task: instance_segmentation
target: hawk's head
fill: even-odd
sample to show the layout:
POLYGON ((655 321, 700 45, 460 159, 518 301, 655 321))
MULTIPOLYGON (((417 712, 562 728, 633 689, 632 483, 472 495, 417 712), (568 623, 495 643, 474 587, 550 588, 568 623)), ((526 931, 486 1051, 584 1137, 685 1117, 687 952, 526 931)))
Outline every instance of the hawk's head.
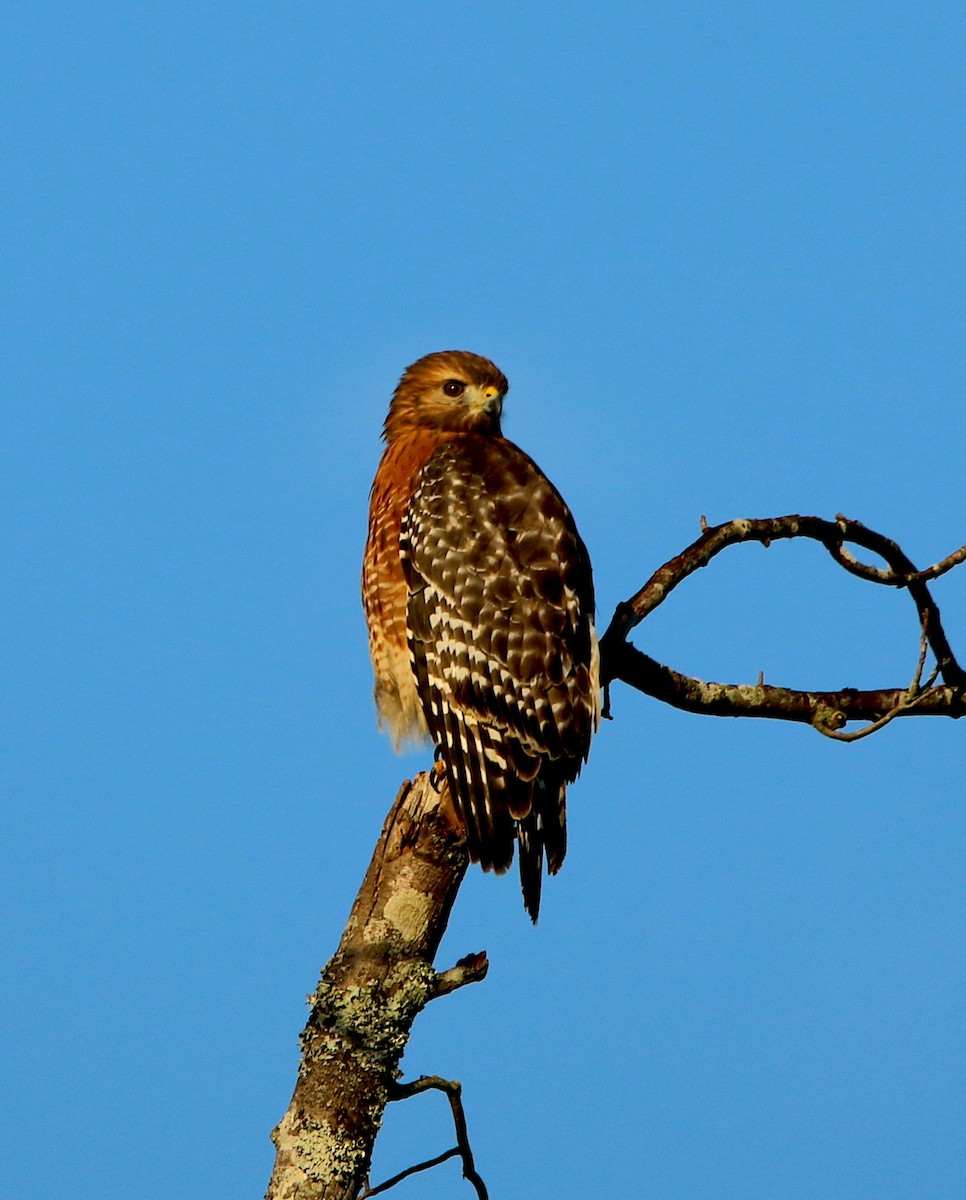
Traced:
POLYGON ((417 428, 429 428, 499 435, 503 398, 509 387, 504 375, 490 360, 466 351, 442 351, 425 356, 406 369, 394 393, 384 428, 384 438, 391 443, 401 432, 417 428))

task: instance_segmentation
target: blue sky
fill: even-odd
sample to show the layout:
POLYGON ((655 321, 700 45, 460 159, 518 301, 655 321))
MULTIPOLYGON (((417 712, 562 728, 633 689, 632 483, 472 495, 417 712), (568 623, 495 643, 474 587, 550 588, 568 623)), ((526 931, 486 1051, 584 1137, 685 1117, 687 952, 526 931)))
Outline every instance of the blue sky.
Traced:
MULTIPOLYGON (((1 1172, 10 1195, 97 1197, 261 1196, 271 1167, 269 1133, 292 1093, 305 997, 333 949, 397 784, 428 764, 427 754, 396 758, 375 727, 358 580, 368 492, 387 400, 404 365, 430 350, 462 346, 494 358, 511 380, 505 425, 566 494, 594 559, 601 619, 698 533, 699 518, 844 512, 890 534, 924 565, 965 541, 966 13, 950 4, 502 4, 35 3, 0 16, 3 177, 0 199, 0 509, 3 513, 0 918, 1 1172)), ((419 1018, 404 1069, 461 1078, 478 1165, 494 1196, 625 1195, 677 1200, 952 1200, 965 1194, 966 815, 961 725, 909 720, 848 748, 801 728, 685 716, 623 689, 570 798, 570 855, 531 928, 514 879, 468 876, 439 963, 485 947, 490 978, 434 1005, 419 1018)), ((901 685, 912 675, 918 639, 908 599, 849 579, 814 547, 737 548, 686 584, 635 636, 651 655, 703 678, 816 687, 901 685)), ((379 1178, 451 1144, 446 1102, 429 1095, 392 1109, 375 1158, 379 1178)), ((936 584, 950 637, 966 656, 966 574, 936 584)), ((452 1164, 397 1191, 430 1199, 469 1194, 452 1164)))

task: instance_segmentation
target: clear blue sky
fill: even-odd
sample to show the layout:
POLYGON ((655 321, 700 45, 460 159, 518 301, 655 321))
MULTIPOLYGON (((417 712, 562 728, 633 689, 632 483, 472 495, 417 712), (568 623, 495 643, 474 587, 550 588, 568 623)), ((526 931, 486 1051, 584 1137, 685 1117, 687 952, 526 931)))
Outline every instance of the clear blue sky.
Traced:
MULTIPOLYGON (((268 1135, 291 1096, 306 995, 333 949, 392 795, 429 757, 396 758, 375 727, 357 577, 386 401, 403 366, 427 351, 460 346, 493 357, 511 379, 506 426, 567 495, 594 558, 602 618, 698 533, 699 518, 845 512, 894 536, 924 565, 966 541, 966 12, 956 3, 372 3, 34 3, 0 16, 3 187, 0 199, 0 473, 2 738, 0 1176, 6 1195, 84 1200, 260 1197, 273 1161, 268 1135)), ((513 878, 468 877, 440 961, 486 947, 493 962, 488 981, 437 1003, 419 1019, 404 1068, 461 1078, 479 1167, 496 1197, 637 1196, 674 1200, 954 1200, 966 1195, 966 815, 963 723, 908 720, 849 748, 797 727, 689 717, 622 689, 571 800, 571 852, 532 929, 513 878)), ((653 656, 704 678, 816 687, 904 685, 914 669, 918 637, 907 598, 857 583, 805 545, 739 549, 690 581, 636 636, 653 656)), ((377 1178, 450 1145, 447 1105, 433 1095, 392 1111, 377 1153, 377 1178)), ((966 656, 966 574, 936 585, 951 636, 966 656)), ((428 1199, 469 1195, 452 1163, 397 1192, 428 1199)))

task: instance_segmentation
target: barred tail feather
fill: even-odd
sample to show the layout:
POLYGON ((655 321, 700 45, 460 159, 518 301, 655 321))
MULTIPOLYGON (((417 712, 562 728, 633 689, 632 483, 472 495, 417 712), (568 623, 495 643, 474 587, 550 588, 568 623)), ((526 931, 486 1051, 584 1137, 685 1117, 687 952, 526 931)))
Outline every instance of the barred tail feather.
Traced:
POLYGON ((529 814, 517 823, 518 858, 521 886, 525 908, 533 923, 537 924, 540 904, 543 869, 543 839, 538 812, 534 805, 529 814))
POLYGON ((566 810, 566 780, 547 772, 538 779, 534 794, 534 807, 539 816, 548 874, 553 875, 559 871, 565 858, 567 845, 566 810))
POLYGON ((552 778, 547 779, 542 776, 536 780, 530 814, 517 822, 517 833, 520 877, 525 907, 534 923, 538 920, 544 857, 546 861, 548 874, 556 874, 562 865, 566 852, 565 794, 567 782, 552 778))

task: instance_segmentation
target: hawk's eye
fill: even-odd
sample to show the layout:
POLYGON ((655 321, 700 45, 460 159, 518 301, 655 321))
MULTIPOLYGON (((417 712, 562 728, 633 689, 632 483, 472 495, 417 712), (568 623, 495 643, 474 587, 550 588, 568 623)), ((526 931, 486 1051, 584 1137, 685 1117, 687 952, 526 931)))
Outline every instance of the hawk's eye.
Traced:
POLYGON ((466 384, 458 380, 448 380, 443 385, 443 393, 450 397, 457 397, 463 394, 466 388, 466 384))

